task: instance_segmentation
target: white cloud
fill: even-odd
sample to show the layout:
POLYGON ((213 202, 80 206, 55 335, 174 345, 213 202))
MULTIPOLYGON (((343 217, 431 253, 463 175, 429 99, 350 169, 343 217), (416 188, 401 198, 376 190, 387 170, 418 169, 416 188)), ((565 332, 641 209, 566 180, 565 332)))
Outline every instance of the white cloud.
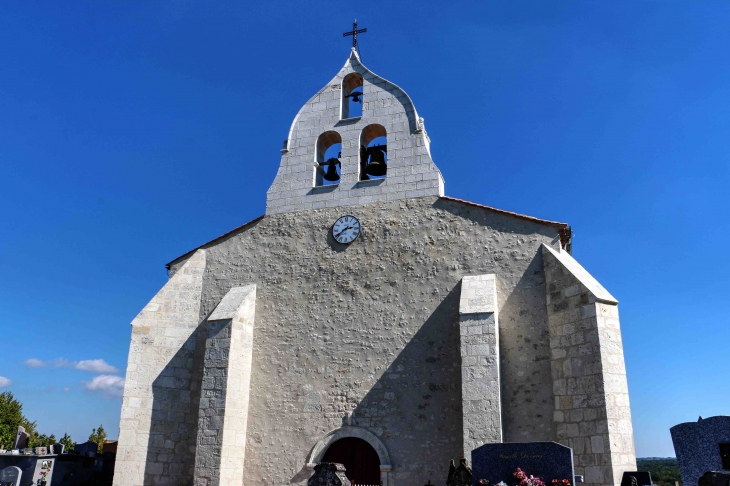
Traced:
POLYGON ((56 368, 74 366, 75 362, 73 363, 72 363, 67 360, 63 358, 59 358, 49 362, 47 363, 56 368))
POLYGON ((84 382, 85 389, 90 392, 100 392, 105 398, 116 397, 122 397, 125 379, 121 377, 113 375, 100 375, 95 377, 90 382, 84 382))
POLYGON ((32 358, 25 361, 25 365, 26 365, 33 368, 37 368, 42 367, 46 365, 46 363, 41 360, 34 358, 32 358))
POLYGON ((95 360, 83 360, 73 364, 73 368, 80 370, 93 372, 98 373, 118 373, 119 369, 107 363, 102 359, 97 359, 95 360))
POLYGON ((69 387, 64 387, 63 391, 66 393, 70 391, 69 387))
POLYGON ((0 376, 0 388, 6 387, 10 385, 12 382, 11 380, 5 377, 0 376))
POLYGON ((56 368, 67 367, 71 367, 78 370, 87 371, 95 373, 118 373, 120 370, 113 366, 107 363, 103 359, 85 360, 71 362, 64 358, 60 358, 50 361, 45 362, 36 358, 32 358, 25 361, 26 365, 33 368, 37 368, 47 366, 51 366, 56 368))

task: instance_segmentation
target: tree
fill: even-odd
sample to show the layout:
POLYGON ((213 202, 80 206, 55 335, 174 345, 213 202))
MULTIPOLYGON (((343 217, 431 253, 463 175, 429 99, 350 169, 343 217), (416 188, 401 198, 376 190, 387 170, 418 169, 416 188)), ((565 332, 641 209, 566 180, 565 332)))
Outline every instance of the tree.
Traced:
POLYGON ((30 422, 22 413, 22 404, 13 396, 12 392, 4 392, 0 394, 0 445, 9 449, 13 447, 19 426, 23 426, 28 434, 30 434, 29 446, 32 447, 33 437, 38 435, 36 428, 36 422, 30 422))
MULTIPOLYGON (((11 392, 0 393, 0 446, 10 449, 14 446, 18 428, 21 425, 29 435, 28 448, 48 446, 57 442, 54 433, 49 436, 39 433, 36 428, 36 421, 32 422, 25 417, 22 412, 22 404, 15 398, 11 392)), ((64 434, 64 438, 68 437, 68 442, 73 444, 68 434, 64 434)), ((74 448, 72 444, 68 449, 74 448)))
POLYGON ((102 425, 100 425, 98 429, 93 429, 92 434, 90 435, 88 440, 98 443, 98 452, 101 453, 103 449, 103 445, 105 438, 106 440, 107 435, 102 425))
POLYGON ((76 444, 66 432, 63 437, 58 442, 64 446, 64 452, 70 452, 74 448, 76 444))

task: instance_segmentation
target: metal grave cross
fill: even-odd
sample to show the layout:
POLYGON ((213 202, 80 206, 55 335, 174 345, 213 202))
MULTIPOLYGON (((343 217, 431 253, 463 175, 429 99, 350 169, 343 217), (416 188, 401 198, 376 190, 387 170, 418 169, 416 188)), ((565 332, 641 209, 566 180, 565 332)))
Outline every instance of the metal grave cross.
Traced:
POLYGON ((367 32, 366 28, 358 30, 357 27, 358 24, 356 19, 353 24, 353 29, 352 31, 343 33, 343 37, 352 36, 353 36, 353 48, 357 48, 357 34, 367 32))

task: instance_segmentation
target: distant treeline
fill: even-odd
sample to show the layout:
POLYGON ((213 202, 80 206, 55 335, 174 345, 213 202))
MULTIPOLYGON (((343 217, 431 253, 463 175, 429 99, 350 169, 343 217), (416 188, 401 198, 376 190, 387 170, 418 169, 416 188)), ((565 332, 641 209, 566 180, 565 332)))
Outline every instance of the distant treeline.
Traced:
POLYGON ((682 486, 681 478, 677 460, 674 458, 642 458, 637 460, 637 471, 650 471, 653 484, 660 486, 675 486, 676 480, 682 486))

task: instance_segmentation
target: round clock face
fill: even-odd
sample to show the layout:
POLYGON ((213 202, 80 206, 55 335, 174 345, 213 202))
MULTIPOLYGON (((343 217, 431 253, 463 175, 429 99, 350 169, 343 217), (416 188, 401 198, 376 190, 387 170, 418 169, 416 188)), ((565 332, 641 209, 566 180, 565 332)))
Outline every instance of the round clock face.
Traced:
POLYGON ((339 218, 332 227, 332 234, 335 240, 340 243, 348 244, 355 240, 359 236, 361 228, 358 219, 351 215, 347 215, 339 218))

